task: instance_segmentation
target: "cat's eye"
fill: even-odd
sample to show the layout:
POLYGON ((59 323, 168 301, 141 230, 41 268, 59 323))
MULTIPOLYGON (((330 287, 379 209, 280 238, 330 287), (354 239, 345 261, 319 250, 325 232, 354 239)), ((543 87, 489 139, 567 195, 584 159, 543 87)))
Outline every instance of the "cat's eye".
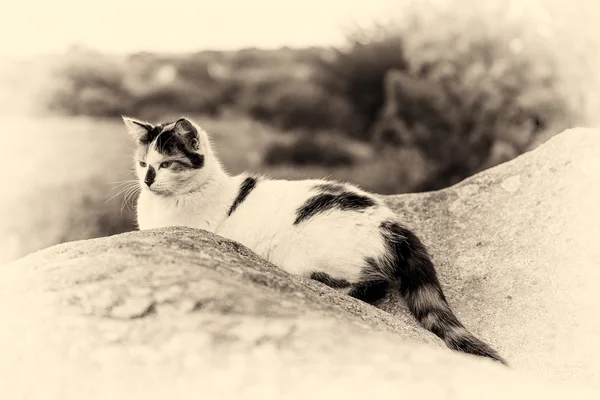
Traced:
POLYGON ((144 168, 148 165, 143 161, 139 161, 139 163, 140 167, 144 168))
POLYGON ((174 162, 170 161, 164 161, 160 164, 160 168, 169 168, 172 164, 174 162))

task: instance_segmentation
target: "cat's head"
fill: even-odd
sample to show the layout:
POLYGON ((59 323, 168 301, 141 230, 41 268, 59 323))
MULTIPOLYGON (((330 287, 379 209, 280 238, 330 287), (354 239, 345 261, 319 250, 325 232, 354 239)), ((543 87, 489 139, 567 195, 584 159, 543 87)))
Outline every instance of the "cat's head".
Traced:
POLYGON ((155 194, 163 196, 171 196, 188 193, 200 187, 209 178, 211 171, 211 166, 207 165, 207 156, 210 152, 210 146, 206 132, 189 119, 181 118, 174 122, 155 124, 123 116, 124 121, 128 135, 136 144, 136 149, 134 155, 134 163, 142 190, 148 190, 155 194))

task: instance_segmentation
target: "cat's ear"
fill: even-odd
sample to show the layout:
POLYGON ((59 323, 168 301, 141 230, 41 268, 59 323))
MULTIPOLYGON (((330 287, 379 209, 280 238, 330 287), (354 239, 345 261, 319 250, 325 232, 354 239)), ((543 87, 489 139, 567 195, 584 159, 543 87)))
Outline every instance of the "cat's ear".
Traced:
POLYGON ((197 127, 191 121, 186 118, 181 118, 176 121, 174 126, 173 131, 177 134, 183 137, 185 140, 193 149, 198 150, 200 146, 200 136, 197 127))
POLYGON ((130 137, 137 143, 139 143, 143 137, 147 135, 151 131, 153 127, 150 123, 125 116, 121 116, 126 127, 127 132, 130 137))

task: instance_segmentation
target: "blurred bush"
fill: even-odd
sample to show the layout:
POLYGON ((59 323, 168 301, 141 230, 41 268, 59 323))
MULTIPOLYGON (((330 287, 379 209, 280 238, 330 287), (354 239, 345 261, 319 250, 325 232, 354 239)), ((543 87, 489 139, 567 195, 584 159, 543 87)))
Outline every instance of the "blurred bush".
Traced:
POLYGON ((51 111, 57 111, 75 115, 104 116, 120 116, 122 110, 126 112, 131 109, 132 97, 128 92, 124 80, 126 69, 123 63, 101 54, 75 49, 65 62, 57 67, 54 73, 53 85, 48 106, 51 111))
POLYGON ((179 113, 192 113, 216 116, 223 107, 233 102, 236 90, 235 84, 230 81, 224 81, 210 71, 212 65, 203 53, 186 57, 163 57, 144 53, 122 58, 100 54, 86 49, 77 48, 70 51, 64 62, 54 71, 55 83, 47 102, 50 110, 71 115, 86 115, 100 117, 113 117, 125 114, 150 119, 157 119, 166 112, 175 110, 179 113))
POLYGON ((340 98, 331 95, 320 86, 310 81, 305 81, 298 79, 281 78, 281 79, 267 79, 247 88, 241 97, 238 104, 240 109, 257 120, 270 123, 284 130, 298 129, 307 131, 311 131, 336 128, 340 126, 350 129, 353 116, 352 111, 348 104, 340 98))
POLYGON ((222 111, 232 111, 269 124, 283 131, 293 131, 305 135, 291 144, 277 144, 265 153, 264 161, 270 165, 311 163, 326 165, 352 163, 340 148, 324 146, 306 136, 324 131, 339 132, 391 152, 409 148, 421 154, 427 161, 431 175, 417 186, 397 190, 430 190, 450 185, 484 168, 498 164, 531 148, 538 138, 569 126, 585 123, 583 110, 594 110, 581 96, 586 89, 580 74, 568 74, 584 64, 581 59, 572 59, 567 34, 553 23, 541 2, 497 1, 424 0, 398 3, 397 19, 389 23, 351 32, 348 36, 348 45, 338 49, 319 48, 266 50, 246 49, 235 52, 206 51, 184 56, 171 56, 142 53, 127 57, 111 57, 76 48, 56 74, 57 85, 50 99, 50 108, 66 113, 99 116, 131 115, 155 120, 167 113, 219 116, 222 111))
POLYGON ((556 62, 564 55, 545 46, 530 21, 507 18, 510 9, 486 5, 470 9, 458 2, 451 2, 456 6, 438 10, 426 1, 416 4, 402 15, 409 23, 379 26, 352 34, 348 48, 339 50, 333 59, 319 64, 318 80, 329 92, 346 100, 359 123, 348 133, 357 138, 377 142, 378 147, 399 146, 415 148, 425 156, 434 168, 434 175, 418 186, 416 190, 433 190, 453 184, 484 168, 507 160, 495 157, 495 147, 501 143, 511 148, 513 157, 527 150, 536 137, 548 130, 559 131, 575 123, 577 115, 573 94, 563 90, 563 76, 556 62))
POLYGON ((342 115, 336 118, 337 124, 333 127, 347 132, 354 137, 368 140, 367 132, 376 119, 384 103, 384 78, 387 72, 392 69, 405 70, 408 65, 404 49, 404 35, 388 35, 380 38, 376 33, 370 34, 360 30, 349 36, 349 48, 336 50, 330 57, 318 59, 316 63, 315 79, 319 84, 331 97, 345 101, 345 107, 349 108, 347 115, 353 115, 352 125, 347 126, 342 115))
POLYGON ((311 135, 303 134, 296 138, 290 143, 275 142, 264 152, 263 161, 266 165, 286 165, 307 166, 312 165, 329 167, 353 165, 356 161, 355 156, 345 144, 343 138, 336 137, 332 135, 327 136, 321 135, 311 135))

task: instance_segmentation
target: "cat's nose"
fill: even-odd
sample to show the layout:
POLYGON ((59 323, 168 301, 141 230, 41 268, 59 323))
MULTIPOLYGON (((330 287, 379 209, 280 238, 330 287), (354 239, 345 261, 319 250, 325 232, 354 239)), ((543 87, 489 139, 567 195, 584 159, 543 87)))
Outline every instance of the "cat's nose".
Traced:
POLYGON ((145 182, 148 187, 150 187, 151 186, 155 179, 156 175, 154 168, 151 166, 150 165, 145 176, 144 182, 145 182))

